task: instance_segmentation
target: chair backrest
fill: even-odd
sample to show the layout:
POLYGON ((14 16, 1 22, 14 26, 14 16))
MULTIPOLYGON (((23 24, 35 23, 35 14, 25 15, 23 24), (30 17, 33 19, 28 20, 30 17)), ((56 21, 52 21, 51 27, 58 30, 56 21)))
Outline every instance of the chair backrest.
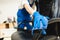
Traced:
MULTIPOLYGON (((54 17, 56 12, 53 13, 52 8, 53 3, 57 0, 39 0, 39 2, 36 1, 36 2, 37 9, 40 13, 41 14, 45 16, 50 16, 48 17, 53 18, 54 17), (37 4, 38 4, 38 5, 37 6, 37 4)), ((57 13, 56 17, 58 15, 57 13)), ((55 2, 55 4, 54 7, 56 4, 55 2)), ((57 7, 58 7, 58 6, 57 5, 57 7)), ((56 11, 56 10, 55 9, 55 11, 56 11)))
POLYGON ((39 13, 45 16, 49 16, 51 18, 52 17, 51 8, 51 2, 50 4, 51 0, 39 0, 39 1, 38 5, 35 5, 40 7, 36 9, 41 9, 37 11, 41 12, 39 13))

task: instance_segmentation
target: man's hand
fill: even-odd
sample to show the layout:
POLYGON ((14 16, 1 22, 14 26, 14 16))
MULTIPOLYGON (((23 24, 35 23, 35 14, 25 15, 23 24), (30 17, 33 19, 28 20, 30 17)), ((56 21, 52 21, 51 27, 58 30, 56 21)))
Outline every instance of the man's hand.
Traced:
POLYGON ((34 33, 33 31, 35 30, 39 30, 42 29, 42 34, 44 34, 45 36, 46 32, 45 29, 47 29, 48 21, 49 20, 45 17, 39 14, 39 12, 34 12, 33 16, 34 20, 32 31, 32 36, 34 33))
POLYGON ((37 12, 36 11, 33 15, 34 19, 34 27, 33 25, 34 29, 33 27, 34 31, 36 29, 46 29, 48 24, 48 19, 45 17, 41 15, 37 12))

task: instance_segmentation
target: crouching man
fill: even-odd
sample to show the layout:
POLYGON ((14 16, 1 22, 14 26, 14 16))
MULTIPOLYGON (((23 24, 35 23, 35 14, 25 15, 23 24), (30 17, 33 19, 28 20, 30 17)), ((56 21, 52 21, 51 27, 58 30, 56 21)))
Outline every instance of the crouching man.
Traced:
MULTIPOLYGON (((47 28, 47 24, 48 24, 48 19, 45 17, 44 16, 40 15, 40 13, 36 11, 36 7, 35 4, 32 6, 33 3, 33 0, 20 0, 20 5, 19 5, 19 8, 17 13, 17 24, 18 24, 18 29, 17 32, 14 33, 14 34, 12 34, 11 38, 12 40, 32 40, 32 37, 33 37, 33 32, 34 30, 38 30, 38 29, 46 29, 47 28), (32 20, 32 18, 30 17, 31 14, 33 16, 33 24, 31 25, 29 24, 29 21, 31 21, 32 20), (30 6, 29 4, 31 4, 30 6), (24 29, 24 28, 26 28, 24 29), (26 29, 26 30, 25 30, 26 29), (32 33, 31 32, 32 32, 32 33)), ((43 34, 46 34, 45 30, 42 31, 43 34)))

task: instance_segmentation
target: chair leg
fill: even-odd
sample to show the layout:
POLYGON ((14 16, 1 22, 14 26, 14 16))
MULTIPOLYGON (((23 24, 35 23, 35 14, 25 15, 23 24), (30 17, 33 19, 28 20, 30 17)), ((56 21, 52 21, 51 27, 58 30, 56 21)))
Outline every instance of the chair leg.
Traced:
POLYGON ((32 40, 40 40, 38 39, 42 36, 41 32, 43 31, 39 30, 41 31, 38 30, 35 30, 33 36, 32 40))

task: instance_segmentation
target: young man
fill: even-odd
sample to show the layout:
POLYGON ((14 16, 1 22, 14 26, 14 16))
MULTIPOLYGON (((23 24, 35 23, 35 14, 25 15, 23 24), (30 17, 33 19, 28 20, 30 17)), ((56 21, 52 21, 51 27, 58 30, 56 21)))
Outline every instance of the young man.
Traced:
MULTIPOLYGON (((31 32, 31 30, 34 31, 32 30, 42 29, 46 29, 47 27, 48 22, 47 18, 39 14, 40 13, 36 11, 36 6, 34 5, 32 6, 28 5, 33 3, 33 0, 20 0, 20 3, 19 8, 17 13, 17 17, 18 29, 19 29, 16 33, 12 35, 12 40, 33 40, 31 39, 32 37, 33 36, 29 33, 29 29, 31 32), (35 25, 31 26, 29 23, 30 20, 31 22, 31 18, 30 15, 32 15, 34 19, 33 20, 33 24, 35 25), (26 27, 26 30, 23 29, 26 27), (29 1, 29 2, 28 3, 28 1, 29 1), (16 36, 16 37, 15 38, 15 36, 16 36), (30 36, 30 37, 29 38, 29 36, 30 36)), ((43 32, 45 32, 44 30, 43 32)))

